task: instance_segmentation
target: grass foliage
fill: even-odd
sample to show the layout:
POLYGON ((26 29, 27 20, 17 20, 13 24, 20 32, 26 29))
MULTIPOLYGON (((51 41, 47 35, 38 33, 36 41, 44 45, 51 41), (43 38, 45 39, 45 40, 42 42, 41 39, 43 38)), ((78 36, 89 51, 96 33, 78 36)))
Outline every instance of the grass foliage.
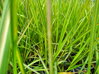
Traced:
POLYGON ((17 74, 21 74, 19 73, 26 74, 58 74, 58 72, 71 72, 89 74, 99 74, 99 23, 99 0, 1 0, 0 3, 0 74, 12 73, 17 74))

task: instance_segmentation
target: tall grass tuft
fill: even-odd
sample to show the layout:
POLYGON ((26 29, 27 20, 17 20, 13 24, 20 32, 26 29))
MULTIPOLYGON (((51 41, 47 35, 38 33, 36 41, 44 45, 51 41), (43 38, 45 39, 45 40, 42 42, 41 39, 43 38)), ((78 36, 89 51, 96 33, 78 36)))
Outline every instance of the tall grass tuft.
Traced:
POLYGON ((17 0, 0 0, 0 74, 7 74, 5 73, 17 74, 58 74, 58 71, 60 74, 63 73, 72 73, 82 74, 80 73, 89 74, 98 74, 99 72, 99 20, 99 0, 17 0))

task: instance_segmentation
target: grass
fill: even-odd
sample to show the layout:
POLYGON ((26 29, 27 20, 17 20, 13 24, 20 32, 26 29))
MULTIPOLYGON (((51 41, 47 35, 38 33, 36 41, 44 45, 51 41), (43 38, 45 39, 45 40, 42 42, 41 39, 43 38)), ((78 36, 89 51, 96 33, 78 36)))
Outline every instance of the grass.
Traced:
POLYGON ((0 73, 1 74, 1 73, 6 74, 6 72, 8 68, 6 67, 8 67, 9 53, 10 50, 9 49, 11 45, 10 44, 10 29, 9 31, 10 25, 10 14, 9 5, 9 1, 8 0, 5 2, 5 6, 3 11, 2 18, 0 22, 0 73), (5 52, 6 52, 6 53, 5 54, 5 52))
POLYGON ((52 38, 51 33, 52 35, 51 28, 52 30, 51 19, 51 0, 47 0, 46 5, 47 3, 46 7, 47 5, 46 9, 47 7, 46 11, 47 9, 47 25, 48 23, 47 28, 48 42, 48 48, 49 62, 49 68, 50 72, 48 73, 53 74, 54 74, 53 68, 54 70, 53 65, 53 56, 52 43, 52 38))
POLYGON ((17 74, 21 74, 19 73, 26 74, 58 74, 58 72, 60 72, 59 74, 65 74, 63 73, 68 72, 91 74, 97 74, 99 73, 98 68, 99 70, 99 50, 98 52, 99 46, 99 17, 99 1, 97 0, 17 0, 1 0, 0 3, 0 54, 0 74, 12 73, 17 74))

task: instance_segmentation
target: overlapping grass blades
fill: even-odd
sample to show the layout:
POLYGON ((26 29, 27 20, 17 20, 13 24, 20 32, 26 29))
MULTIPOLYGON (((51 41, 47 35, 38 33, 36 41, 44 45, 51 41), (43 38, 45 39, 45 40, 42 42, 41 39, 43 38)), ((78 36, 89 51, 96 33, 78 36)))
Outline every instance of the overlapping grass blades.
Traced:
MULTIPOLYGON (((99 25, 98 27, 99 21, 98 23, 99 17, 99 0, 51 0, 49 1, 52 1, 47 3, 48 0, 18 0, 18 3, 16 2, 17 0, 11 0, 11 4, 10 9, 11 7, 11 14, 8 16, 11 16, 11 26, 9 27, 6 26, 10 30, 6 29, 6 31, 4 25, 9 23, 3 23, 7 20, 7 14, 6 14, 9 9, 5 8, 8 7, 7 4, 4 4, 3 12, 0 27, 0 54, 0 63, 1 63, 0 67, 0 71, 1 73, 4 71, 5 73, 7 70, 7 64, 5 60, 9 59, 5 56, 9 54, 8 49, 10 49, 10 38, 12 41, 12 49, 9 53, 13 53, 9 62, 13 64, 12 65, 8 67, 14 68, 12 72, 12 69, 9 68, 9 72, 14 73, 14 74, 19 73, 25 73, 24 70, 23 65, 24 65, 26 73, 29 74, 35 73, 38 74, 57 74, 58 72, 71 71, 75 71, 75 69, 80 69, 76 72, 80 74, 81 72, 85 73, 90 74, 92 73, 91 68, 95 69, 93 73, 99 73, 99 50, 98 52, 99 46, 99 25), (5 40, 6 43, 4 47, 5 47, 2 52, 1 52, 1 46, 5 40), (4 69, 4 65, 6 67, 5 72, 4 69), (2 61, 1 59, 2 57, 3 59, 2 61), (23 61, 22 63, 22 59, 23 57, 23 61), (86 72, 84 71, 82 70, 86 70, 86 72), (5 53, 1 53, 4 52, 7 52, 5 53), (20 50, 21 54, 19 52, 20 50), (18 32, 18 37, 17 35, 18 32), (7 36, 2 36, 5 35, 7 36), (13 57, 13 62, 12 60, 13 57)), ((5 0, 6 3, 7 0, 5 0)))
MULTIPOLYGON (((97 39, 96 34, 97 36, 96 31, 97 31, 96 28, 98 26, 96 26, 98 19, 97 15, 98 16, 99 15, 98 10, 99 12, 98 8, 99 10, 98 6, 99 8, 99 0, 96 0, 95 2, 95 6, 94 7, 91 15, 93 15, 92 19, 91 20, 91 28, 90 39, 91 37, 90 44, 90 50, 88 58, 88 70, 87 74, 88 74, 92 73, 90 71, 91 67, 91 63, 94 55, 94 51, 97 50, 97 45, 95 41, 97 39)), ((99 64, 98 66, 97 64, 97 68, 95 68, 98 69, 99 64)), ((98 72, 97 69, 96 72, 94 73, 98 73, 98 72)), ((97 55, 97 51, 96 54, 97 55)), ((95 57, 97 58, 97 56, 95 57)), ((99 57, 98 58, 99 60, 99 57)))
POLYGON ((14 65, 13 66, 14 68, 13 73, 16 74, 17 74, 17 70, 16 65, 17 67, 16 63, 17 59, 16 61, 16 54, 17 56, 19 65, 22 72, 24 74, 24 72, 21 59, 20 55, 18 50, 15 50, 17 46, 16 41, 14 37, 17 37, 17 33, 16 29, 13 29, 17 27, 16 22, 17 24, 16 17, 16 11, 15 12, 14 9, 17 10, 15 9, 15 4, 14 4, 13 0, 12 1, 8 0, 5 0, 7 1, 3 1, 5 2, 4 5, 3 11, 2 18, 0 22, 0 74, 6 74, 7 72, 9 60, 10 57, 9 56, 11 52, 10 48, 11 49, 14 49, 12 50, 13 52, 14 58, 13 56, 14 60, 14 65), (14 5, 13 7, 10 7, 10 4, 13 5, 14 5), (10 2, 11 2, 13 3, 11 4, 10 2), (12 25, 10 25, 11 22, 12 25), (13 48, 11 48, 12 45, 13 48), (11 39, 12 37, 12 41, 11 39))
POLYGON ((11 29, 12 43, 12 51, 13 55, 12 53, 13 57, 13 73, 16 74, 17 74, 17 63, 19 64, 20 69, 22 73, 23 74, 25 74, 24 67, 23 69, 23 64, 20 53, 17 47, 17 2, 19 1, 15 0, 11 0, 10 3, 10 8, 11 14, 10 12, 11 16, 11 29), (17 61, 18 61, 19 62, 17 62, 17 61))

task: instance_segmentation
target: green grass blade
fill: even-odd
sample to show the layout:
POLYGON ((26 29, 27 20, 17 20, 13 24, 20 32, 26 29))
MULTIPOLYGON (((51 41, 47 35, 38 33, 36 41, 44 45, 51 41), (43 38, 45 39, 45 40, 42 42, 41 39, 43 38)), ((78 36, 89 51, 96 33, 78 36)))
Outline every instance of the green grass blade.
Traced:
POLYGON ((16 74, 17 74, 17 63, 16 65, 17 61, 16 63, 17 59, 18 61, 19 66, 22 73, 22 74, 26 74, 25 73, 23 66, 23 63, 19 52, 17 46, 17 0, 11 0, 10 4, 11 14, 11 32, 12 38, 13 50, 12 49, 13 53, 13 60, 14 66, 13 64, 14 69, 13 67, 13 73, 16 74))
POLYGON ((93 17, 91 23, 91 28, 90 39, 91 37, 90 44, 90 50, 88 58, 88 70, 87 74, 90 74, 91 73, 90 69, 91 71, 91 64, 93 57, 95 48, 96 44, 95 46, 96 33, 96 29, 97 15, 98 3, 99 1, 97 0, 95 1, 95 5, 93 9, 93 10, 92 14, 93 12, 93 17))
POLYGON ((6 0, 5 3, 5 5, 2 18, 1 22, 3 23, 0 23, 0 24, 2 28, 0 28, 0 74, 6 74, 7 72, 8 65, 9 55, 10 48, 11 44, 10 37, 10 13, 9 4, 9 0, 6 0))

